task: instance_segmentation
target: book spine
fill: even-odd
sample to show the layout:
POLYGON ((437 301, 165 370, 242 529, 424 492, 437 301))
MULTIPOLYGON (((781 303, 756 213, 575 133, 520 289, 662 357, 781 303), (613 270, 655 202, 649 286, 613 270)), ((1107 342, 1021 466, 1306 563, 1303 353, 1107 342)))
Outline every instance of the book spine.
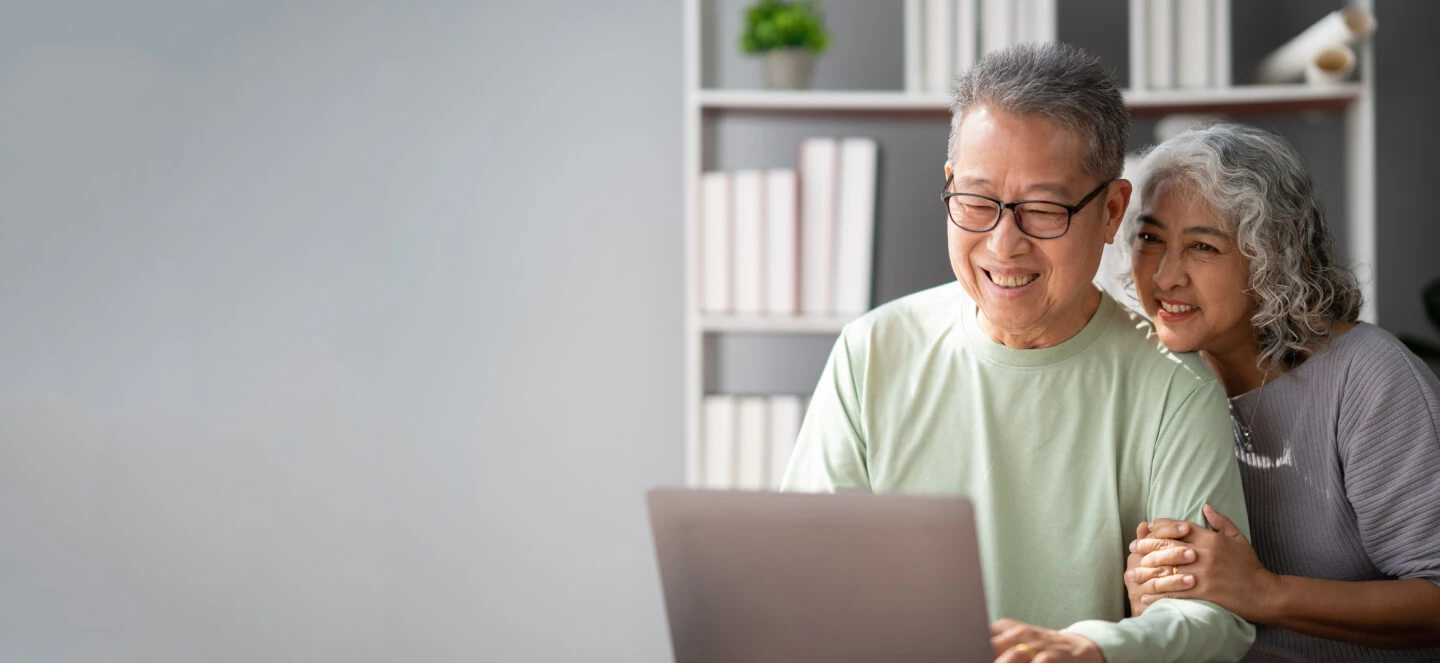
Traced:
POLYGON ((875 140, 867 138, 845 138, 840 143, 840 178, 836 251, 834 302, 833 310, 838 314, 859 315, 870 309, 875 217, 878 146, 875 140))
POLYGON ((743 170, 732 173, 733 201, 732 219, 734 223, 732 269, 734 290, 733 297, 733 308, 736 314, 760 314, 764 310, 765 242, 763 223, 764 209, 764 172, 756 170, 743 170))
POLYGON ((730 217, 731 197, 729 174, 724 172, 707 172, 702 175, 701 198, 701 234, 702 310, 707 313, 729 313, 731 309, 732 277, 730 273, 731 259, 731 221, 730 217))
POLYGON ((765 190, 766 202, 765 224, 767 241, 766 298, 766 312, 772 315, 792 316, 798 313, 798 252, 797 191, 798 187, 796 173, 793 169, 775 169, 768 172, 765 190))
MULTIPOLYGON (((977 0, 957 0, 955 12, 955 56, 954 73, 958 75, 964 73, 974 65, 977 59, 979 50, 979 18, 977 4, 977 0)), ((948 94, 951 90, 947 87, 943 92, 948 94)))
POLYGON ((1149 0, 1129 0, 1129 14, 1128 21, 1130 70, 1129 75, 1129 88, 1136 91, 1147 89, 1149 80, 1149 55, 1150 41, 1147 30, 1149 24, 1148 13, 1149 0))
POLYGON ((1176 35, 1174 17, 1174 0, 1149 0, 1148 15, 1149 26, 1148 33, 1149 54, 1148 63, 1148 88, 1163 90, 1174 88, 1175 68, 1174 63, 1176 35))
POLYGON ((736 488, 748 490, 762 490, 768 485, 769 439, 770 430, 768 399, 762 396, 746 396, 737 398, 737 433, 736 437, 737 457, 736 488))
POLYGON ((916 93, 923 91, 925 78, 924 65, 925 46, 924 41, 924 17, 923 12, 924 0, 905 0, 904 9, 904 27, 905 37, 904 60, 905 92, 916 93))
POLYGON ((833 311, 838 144, 834 138, 811 138, 802 140, 800 162, 801 194, 801 313, 807 315, 830 315, 833 311))
POLYGON ((705 488, 718 489, 734 488, 736 476, 736 448, 735 443, 736 421, 736 398, 728 395, 712 395, 704 398, 703 411, 703 440, 704 456, 702 470, 705 488))
POLYGON ((1210 50, 1213 43, 1212 23, 1214 11, 1210 0, 1175 0, 1177 30, 1176 49, 1176 87, 1189 89, 1206 88, 1212 85, 1210 70, 1213 59, 1210 50))
POLYGON ((770 397, 770 420, 769 446, 770 458, 768 465, 769 477, 769 486, 776 489, 780 488, 799 432, 804 412, 803 398, 796 395, 778 395, 770 397))
POLYGON ((1012 45, 1015 30, 1010 0, 980 0, 981 30, 980 38, 982 54, 986 54, 1006 48, 1012 45))
POLYGON ((926 0, 924 13, 925 19, 925 91, 931 93, 943 93, 949 89, 953 75, 953 0, 926 0))

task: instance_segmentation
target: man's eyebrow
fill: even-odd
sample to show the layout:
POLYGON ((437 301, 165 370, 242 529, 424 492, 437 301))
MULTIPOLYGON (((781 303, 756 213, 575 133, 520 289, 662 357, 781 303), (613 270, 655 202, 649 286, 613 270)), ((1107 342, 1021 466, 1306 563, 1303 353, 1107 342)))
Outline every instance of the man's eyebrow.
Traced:
POLYGON ((1148 214, 1141 214, 1139 220, 1142 224, 1151 225, 1161 229, 1165 229, 1165 225, 1159 220, 1152 215, 1148 214))
MULTIPOLYGON (((1068 189, 1063 183, 1053 182, 1042 182, 1028 186, 1025 191, 1044 191, 1060 197, 1065 197, 1069 195, 1068 189)), ((971 176, 960 176, 954 178, 953 183, 957 187, 987 186, 991 184, 990 180, 983 177, 971 176)))

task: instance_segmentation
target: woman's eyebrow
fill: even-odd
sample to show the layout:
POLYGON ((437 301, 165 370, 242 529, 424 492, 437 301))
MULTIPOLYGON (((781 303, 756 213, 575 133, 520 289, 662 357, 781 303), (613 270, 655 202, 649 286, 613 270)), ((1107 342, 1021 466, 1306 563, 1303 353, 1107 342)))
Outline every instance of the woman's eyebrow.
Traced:
MULTIPOLYGON (((1208 235, 1228 239, 1232 235, 1221 228, 1213 226, 1196 225, 1184 228, 1182 233, 1191 234, 1208 235)), ((1150 214, 1141 214, 1138 220, 1143 224, 1150 225, 1163 230, 1167 227, 1162 221, 1150 214)))
POLYGON ((1231 235, 1219 227, 1209 226, 1189 226, 1184 229, 1184 234, 1191 234, 1208 235, 1228 239, 1231 235))

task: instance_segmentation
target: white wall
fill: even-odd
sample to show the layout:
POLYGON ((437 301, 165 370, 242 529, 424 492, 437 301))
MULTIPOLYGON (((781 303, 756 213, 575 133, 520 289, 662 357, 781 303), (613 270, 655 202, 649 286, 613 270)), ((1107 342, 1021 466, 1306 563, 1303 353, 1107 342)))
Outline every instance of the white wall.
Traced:
POLYGON ((678 3, 283 1, 247 2, 7 0, 0 13, 0 659, 660 659, 670 654, 643 508, 643 488, 681 480, 680 9, 678 3))

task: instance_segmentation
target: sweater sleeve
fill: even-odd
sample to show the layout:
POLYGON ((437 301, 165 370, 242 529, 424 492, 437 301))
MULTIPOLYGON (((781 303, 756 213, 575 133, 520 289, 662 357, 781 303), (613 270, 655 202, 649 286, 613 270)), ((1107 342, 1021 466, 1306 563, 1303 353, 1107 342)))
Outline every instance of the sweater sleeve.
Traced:
POLYGON ((866 446, 860 414, 860 401, 846 331, 841 335, 832 349, 807 410, 782 482, 782 491, 813 492, 833 492, 845 490, 871 490, 866 459, 866 446))
POLYGON ((1375 342, 1356 354, 1344 381, 1337 433, 1346 497, 1353 508, 1363 547, 1374 565, 1385 574, 1399 579, 1424 578, 1440 581, 1440 484, 1440 383, 1432 372, 1390 336, 1371 335, 1375 342))
MULTIPOLYGON (((1231 519, 1248 538, 1249 526, 1237 464, 1233 455, 1233 440, 1223 393, 1214 379, 1203 382, 1179 399, 1156 441, 1147 506, 1150 518, 1175 518, 1205 524, 1201 507, 1207 503, 1231 519)), ((1254 626, 1217 605, 1206 601, 1165 599, 1152 604, 1141 616, 1114 622, 1091 620, 1079 622, 1065 629, 1093 640, 1102 649, 1108 661, 1236 661, 1244 655, 1255 638, 1254 626)))

